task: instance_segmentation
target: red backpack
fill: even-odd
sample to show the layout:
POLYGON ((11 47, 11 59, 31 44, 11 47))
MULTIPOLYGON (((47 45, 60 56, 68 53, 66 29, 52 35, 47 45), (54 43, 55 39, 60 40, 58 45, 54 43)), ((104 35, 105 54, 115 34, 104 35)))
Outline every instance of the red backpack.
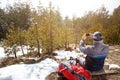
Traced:
POLYGON ((58 68, 57 71, 58 74, 62 74, 67 80, 91 80, 91 73, 80 65, 78 64, 76 65, 72 64, 68 64, 70 65, 63 63, 61 63, 58 68))

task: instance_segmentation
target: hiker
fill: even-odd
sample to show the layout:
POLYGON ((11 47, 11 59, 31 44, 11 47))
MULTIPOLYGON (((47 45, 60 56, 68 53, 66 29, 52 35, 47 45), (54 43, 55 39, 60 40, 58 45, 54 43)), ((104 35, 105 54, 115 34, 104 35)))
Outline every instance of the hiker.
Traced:
POLYGON ((98 71, 103 69, 105 59, 107 56, 109 51, 109 47, 103 43, 103 38, 101 33, 99 32, 95 32, 92 34, 86 34, 86 33, 83 35, 79 45, 80 51, 85 54, 86 54, 86 57, 84 62, 80 61, 82 59, 78 58, 76 59, 79 60, 80 64, 86 68, 88 70, 92 72, 93 71, 98 71), (89 46, 85 46, 84 43, 87 37, 89 37, 93 39, 93 45, 89 46))

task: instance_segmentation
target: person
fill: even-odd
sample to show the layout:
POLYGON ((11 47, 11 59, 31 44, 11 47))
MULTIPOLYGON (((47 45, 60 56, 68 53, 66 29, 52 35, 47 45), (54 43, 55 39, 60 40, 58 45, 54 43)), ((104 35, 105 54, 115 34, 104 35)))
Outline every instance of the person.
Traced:
POLYGON ((85 61, 84 62, 80 62, 81 66, 82 65, 88 70, 92 72, 93 71, 97 71, 102 70, 104 65, 105 59, 107 56, 109 52, 109 46, 103 43, 103 37, 101 33, 102 32, 97 32, 99 31, 95 32, 92 34, 86 34, 86 33, 83 35, 81 40, 80 41, 79 47, 81 52, 85 54, 86 54, 85 61), (91 45, 88 46, 85 46, 85 41, 87 37, 89 37, 93 39, 93 45, 89 46, 91 45))

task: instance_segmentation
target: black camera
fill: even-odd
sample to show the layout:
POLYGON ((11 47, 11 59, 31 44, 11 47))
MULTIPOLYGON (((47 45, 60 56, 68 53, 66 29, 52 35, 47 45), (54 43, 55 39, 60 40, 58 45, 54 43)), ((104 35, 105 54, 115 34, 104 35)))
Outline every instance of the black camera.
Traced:
POLYGON ((90 36, 90 34, 86 34, 86 36, 90 36))

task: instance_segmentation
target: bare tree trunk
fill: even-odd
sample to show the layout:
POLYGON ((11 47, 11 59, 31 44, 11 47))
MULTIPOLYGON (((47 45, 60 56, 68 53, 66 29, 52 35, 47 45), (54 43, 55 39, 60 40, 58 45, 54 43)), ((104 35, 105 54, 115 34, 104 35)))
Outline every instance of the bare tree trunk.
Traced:
POLYGON ((67 48, 67 42, 65 42, 65 48, 67 48))
POLYGON ((38 31, 37 24, 35 24, 36 33, 36 37, 37 47, 38 52, 37 53, 40 58, 40 44, 38 36, 38 31))
POLYGON ((21 49, 24 56, 24 52, 22 44, 21 46, 20 44, 21 48, 21 49))
POLYGON ((53 51, 53 31, 52 28, 53 30, 53 26, 52 23, 53 25, 51 18, 52 20, 52 16, 51 7, 52 9, 51 3, 49 4, 50 8, 50 22, 49 26, 50 30, 50 54, 53 55, 51 54, 53 51))
POLYGON ((38 50, 38 55, 40 58, 40 47, 39 40, 37 40, 37 44, 38 50))
POLYGON ((17 58, 16 51, 16 45, 14 45, 12 49, 13 55, 14 53, 15 58, 17 58))
POLYGON ((13 51, 15 58, 17 58, 16 51, 15 50, 13 51))

